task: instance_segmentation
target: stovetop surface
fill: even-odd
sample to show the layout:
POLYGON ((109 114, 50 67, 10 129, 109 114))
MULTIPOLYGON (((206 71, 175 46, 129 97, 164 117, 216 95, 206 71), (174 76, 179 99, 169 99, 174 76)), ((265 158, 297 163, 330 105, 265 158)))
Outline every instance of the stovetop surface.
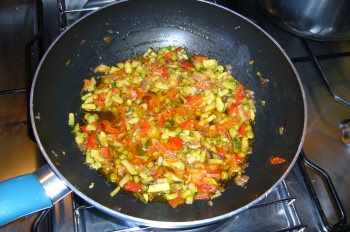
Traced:
MULTIPOLYGON (((329 93, 313 64, 305 47, 305 42, 309 45, 316 55, 321 57, 319 61, 329 79, 331 87, 342 97, 350 102, 350 57, 327 58, 327 55, 342 52, 350 52, 350 40, 337 42, 324 42, 306 41, 284 31, 269 20, 258 7, 256 1, 250 1, 236 0, 233 6, 231 1, 216 1, 220 4, 236 7, 244 15, 251 18, 275 38, 294 62, 304 86, 308 110, 308 121, 307 134, 303 148, 306 157, 327 171, 332 179, 346 212, 350 216, 350 178, 348 178, 348 167, 350 163, 350 149, 341 143, 339 125, 342 120, 350 118, 350 112, 349 108, 331 98, 329 93)), ((28 62, 26 52, 26 44, 35 36, 36 26, 35 0, 14 1, 1 1, 0 6, 0 16, 4 25, 0 42, 1 46, 0 59, 0 91, 29 88, 28 73, 28 62)), ((0 181, 36 170, 44 162, 35 144, 29 139, 27 131, 28 123, 27 110, 27 92, 17 94, 0 96, 0 124, 2 129, 0 135, 0 144, 3 151, 0 155, 0 163, 7 163, 0 171, 0 181)), ((297 185, 307 185, 303 182, 297 181, 304 178, 296 170, 300 168, 302 164, 298 162, 286 179, 272 194, 282 196, 282 188, 287 188, 290 198, 297 198, 291 204, 290 201, 282 202, 288 205, 282 207, 295 208, 299 220, 291 221, 297 225, 306 225, 305 231, 319 231, 323 230, 314 207, 306 207, 305 202, 309 201, 307 192, 298 189, 297 185)), ((329 199, 329 195, 321 179, 312 172, 309 172, 310 177, 327 218, 331 224, 338 220, 338 216, 334 209, 334 205, 329 199)), ((273 227, 281 221, 279 217, 288 216, 277 205, 272 206, 278 216, 267 217, 261 217, 261 207, 253 208, 257 213, 250 216, 250 221, 259 221, 260 231, 274 231, 273 227), (266 223, 270 223, 270 227, 265 227, 266 223)), ((68 220, 63 220, 60 214, 51 220, 57 223, 52 229, 60 232, 62 228, 74 228, 74 223, 71 219, 77 216, 65 206, 72 205, 72 200, 67 198, 55 205, 68 220)), ((28 219, 23 219, 1 228, 0 231, 29 231, 31 223, 35 218, 36 214, 28 219)), ((55 16, 49 12, 57 11, 55 1, 43 0, 45 11, 44 17, 56 20, 55 16)), ((231 231, 235 228, 227 226, 233 221, 237 225, 253 231, 245 222, 238 223, 234 217, 219 227, 217 231, 231 231)), ((45 47, 57 34, 58 30, 46 21, 44 26, 53 35, 47 39, 45 47)), ((67 6, 70 10, 76 3, 67 0, 67 6)), ((85 232, 92 228, 97 228, 101 231, 99 227, 85 227, 85 232)), ((76 5, 83 6, 87 3, 80 1, 76 5)), ((84 217, 84 210, 78 210, 83 212, 77 222, 84 217)), ((245 212, 236 217, 243 217, 245 212)), ((75 204, 79 201, 73 197, 75 204)), ((32 49, 38 46, 35 42, 32 49)), ((38 56, 38 53, 34 52, 34 56, 38 56)), ((58 22, 52 21, 56 26, 58 22)))

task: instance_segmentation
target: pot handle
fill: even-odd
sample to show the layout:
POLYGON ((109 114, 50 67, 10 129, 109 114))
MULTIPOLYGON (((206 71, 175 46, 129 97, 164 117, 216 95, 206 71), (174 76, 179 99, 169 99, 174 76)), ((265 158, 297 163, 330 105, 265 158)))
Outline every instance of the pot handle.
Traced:
POLYGON ((1 182, 0 183, 0 227, 18 218, 34 213, 43 209, 51 207, 56 202, 61 199, 70 192, 64 182, 57 177, 48 165, 45 165, 32 174, 28 174, 20 176, 1 182))

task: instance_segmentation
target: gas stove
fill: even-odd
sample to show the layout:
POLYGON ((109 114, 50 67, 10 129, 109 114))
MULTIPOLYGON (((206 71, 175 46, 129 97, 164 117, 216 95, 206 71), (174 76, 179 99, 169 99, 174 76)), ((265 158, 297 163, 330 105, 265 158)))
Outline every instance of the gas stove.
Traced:
MULTIPOLYGON (((187 229, 183 231, 214 231, 218 232, 231 231, 345 231, 350 230, 350 226, 346 222, 346 214, 350 214, 350 195, 347 190, 350 189, 350 178, 347 178, 347 168, 350 164, 350 149, 342 142, 340 123, 344 120, 350 118, 350 75, 350 41, 326 42, 316 42, 295 36, 283 30, 268 19, 255 1, 246 1, 242 0, 230 1, 221 0, 215 2, 236 11, 252 20, 269 33, 282 47, 290 57, 298 71, 305 89, 308 112, 308 123, 306 139, 300 157, 292 170, 285 180, 280 184, 260 202, 247 210, 225 221, 204 227, 187 229)), ((72 193, 49 209, 41 212, 35 219, 32 231, 92 231, 170 231, 149 227, 128 227, 125 223, 102 212, 90 205, 76 195, 72 193)), ((55 2, 46 0, 36 1, 38 26, 34 29, 39 33, 28 44, 28 51, 33 54, 30 59, 31 65, 28 69, 28 74, 32 74, 38 59, 57 35, 66 29, 82 16, 114 1, 111 0, 59 0, 55 2)), ((13 88, 0 91, 0 98, 17 96, 26 94, 27 88, 13 88)), ((0 229, 11 231, 11 224, 0 229)), ((40 154, 36 153, 34 160, 40 160, 40 154)), ((0 161, 7 161, 2 155, 0 161)), ((342 128, 344 133, 346 123, 342 128)), ((43 162, 36 162, 35 166, 43 162)))

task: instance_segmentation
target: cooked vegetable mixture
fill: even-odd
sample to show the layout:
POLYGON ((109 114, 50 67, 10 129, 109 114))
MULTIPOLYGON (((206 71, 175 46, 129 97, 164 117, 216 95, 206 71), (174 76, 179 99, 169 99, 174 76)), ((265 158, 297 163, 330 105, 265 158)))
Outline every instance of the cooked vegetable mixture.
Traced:
MULTIPOLYGON (((96 77, 85 80, 82 92, 83 121, 74 126, 75 140, 86 156, 86 163, 106 176, 109 181, 115 183, 116 189, 111 193, 112 197, 121 189, 133 193, 136 197, 145 202, 158 200, 167 202, 174 208, 183 203, 190 204, 197 200, 212 199, 221 195, 228 180, 234 180, 237 185, 243 186, 249 179, 243 174, 247 161, 247 155, 252 153, 251 145, 254 138, 252 127, 255 117, 255 110, 253 92, 248 90, 230 75, 229 71, 216 60, 200 55, 188 56, 183 48, 171 46, 156 51, 150 48, 143 56, 118 63, 114 66, 100 65, 95 68, 96 77)), ((70 115, 69 125, 74 125, 74 115, 70 115)))

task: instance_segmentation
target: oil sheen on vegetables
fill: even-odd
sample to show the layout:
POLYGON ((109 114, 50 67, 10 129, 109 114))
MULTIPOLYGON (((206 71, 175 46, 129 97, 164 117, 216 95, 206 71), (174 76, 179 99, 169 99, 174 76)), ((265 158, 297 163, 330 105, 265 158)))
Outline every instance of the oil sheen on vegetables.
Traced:
POLYGON ((196 200, 209 200, 221 195, 228 180, 232 180, 238 185, 243 186, 249 179, 244 173, 248 157, 252 152, 252 143, 255 137, 252 128, 255 118, 255 102, 252 91, 245 89, 243 85, 233 78, 228 70, 216 60, 202 55, 194 55, 190 58, 183 47, 169 46, 158 50, 148 49, 143 56, 110 65, 100 64, 95 69, 96 76, 84 81, 81 98, 82 121, 74 125, 70 119, 76 142, 86 157, 86 164, 100 171, 117 188, 111 193, 112 197, 120 190, 128 191, 145 203, 157 200, 167 201, 172 208, 182 204, 191 204, 196 200))

